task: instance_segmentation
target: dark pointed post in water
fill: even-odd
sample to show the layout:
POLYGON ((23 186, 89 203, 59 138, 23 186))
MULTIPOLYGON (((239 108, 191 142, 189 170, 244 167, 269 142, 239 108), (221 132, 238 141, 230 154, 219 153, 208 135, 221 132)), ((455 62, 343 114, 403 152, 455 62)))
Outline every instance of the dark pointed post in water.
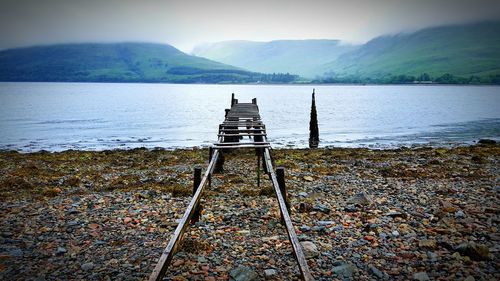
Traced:
POLYGON ((317 114, 315 102, 315 90, 313 89, 312 97, 312 101, 310 117, 310 121, 309 128, 310 132, 309 139, 309 147, 312 148, 317 148, 319 144, 319 131, 318 127, 317 114))

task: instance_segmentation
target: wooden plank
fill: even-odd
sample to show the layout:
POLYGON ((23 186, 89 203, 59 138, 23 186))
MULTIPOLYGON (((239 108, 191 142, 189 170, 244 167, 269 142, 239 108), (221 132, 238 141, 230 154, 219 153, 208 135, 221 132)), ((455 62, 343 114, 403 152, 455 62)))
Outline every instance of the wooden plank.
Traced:
POLYGON ((314 279, 311 274, 304 255, 302 248, 298 239, 289 214, 287 210, 285 201, 281 193, 277 179, 276 175, 274 172, 272 165, 269 148, 266 148, 264 152, 264 157, 266 162, 267 168, 270 173, 271 180, 275 190, 279 205, 290 241, 296 257, 299 267, 301 273, 304 281, 309 281, 314 279))
POLYGON ((214 148, 221 149, 228 149, 245 148, 268 148, 271 146, 269 145, 240 145, 238 146, 217 146, 214 148))
POLYGON ((176 249, 194 213, 195 209, 198 205, 205 185, 209 176, 212 172, 216 161, 220 152, 215 148, 213 152, 212 158, 206 171, 195 194, 191 200, 179 224, 175 230, 173 235, 168 244, 164 250, 155 268, 149 278, 150 281, 155 281, 162 280, 172 259, 176 249))
POLYGON ((234 145, 246 145, 253 144, 257 145, 270 144, 269 142, 221 142, 217 143, 215 143, 213 144, 219 146, 234 145))
POLYGON ((245 137, 246 136, 265 136, 268 134, 262 133, 243 133, 241 134, 218 134, 218 136, 241 136, 245 137))

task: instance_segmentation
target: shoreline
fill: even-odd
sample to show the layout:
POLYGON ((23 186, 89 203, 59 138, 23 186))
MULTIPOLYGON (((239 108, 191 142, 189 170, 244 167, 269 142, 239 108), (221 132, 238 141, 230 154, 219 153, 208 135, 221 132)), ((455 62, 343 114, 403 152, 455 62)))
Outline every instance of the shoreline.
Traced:
MULTIPOLYGON (((498 259, 500 254, 498 177, 500 165, 500 144, 479 144, 471 146, 449 148, 429 147, 377 150, 365 148, 273 149, 275 167, 284 166, 292 209, 291 215, 300 241, 311 241, 317 248, 309 253, 308 264, 316 281, 349 278, 355 280, 406 280, 421 276, 443 280, 465 279, 486 280, 498 279, 498 259)), ((0 151, 0 244, 0 280, 36 278, 55 280, 64 277, 71 279, 94 279, 143 280, 149 276, 190 200, 192 192, 192 173, 195 166, 207 167, 208 149, 152 150, 147 149, 19 153, 12 151, 0 151)), ((166 277, 175 280, 228 280, 237 268, 256 273, 258 280, 297 280, 298 272, 284 228, 280 223, 279 211, 267 177, 262 176, 262 189, 256 189, 255 158, 253 151, 226 155, 225 173, 213 176, 212 188, 205 189, 202 201, 204 208, 201 221, 187 230, 183 245, 172 261, 166 277), (275 275, 267 277, 265 269, 274 269, 275 275)))

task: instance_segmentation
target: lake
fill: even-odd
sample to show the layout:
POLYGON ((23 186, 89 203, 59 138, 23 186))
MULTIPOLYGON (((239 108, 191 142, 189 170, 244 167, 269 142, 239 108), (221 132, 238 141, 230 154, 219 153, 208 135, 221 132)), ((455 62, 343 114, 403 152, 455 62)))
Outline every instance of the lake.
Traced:
POLYGON ((500 139, 500 86, 455 86, 409 85, 371 86, 339 85, 189 85, 165 84, 64 83, 0 83, 0 149, 12 149, 27 152, 43 150, 56 151, 71 149, 95 150, 142 147, 152 148, 157 147, 174 148, 200 146, 207 146, 215 141, 219 123, 223 121, 225 108, 230 106, 231 93, 235 93, 240 102, 249 102, 256 97, 273 147, 289 147, 302 148, 308 146, 308 131, 312 89, 316 88, 316 101, 321 142, 319 146, 386 148, 417 145, 455 145, 470 144, 481 138, 500 139))

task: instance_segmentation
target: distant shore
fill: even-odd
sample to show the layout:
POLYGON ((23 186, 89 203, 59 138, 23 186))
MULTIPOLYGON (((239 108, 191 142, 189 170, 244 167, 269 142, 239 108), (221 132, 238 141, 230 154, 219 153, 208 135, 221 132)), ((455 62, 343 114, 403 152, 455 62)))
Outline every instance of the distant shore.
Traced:
MULTIPOLYGON (((300 240, 313 242, 317 249, 309 253, 308 263, 316 280, 330 280, 347 276, 355 280, 374 278, 389 280, 413 279, 417 275, 434 279, 459 279, 492 280, 498 277, 496 262, 500 254, 498 181, 500 156, 500 144, 480 144, 472 146, 449 148, 404 148, 387 150, 353 149, 286 149, 272 150, 276 166, 284 166, 292 209, 292 217, 300 240)), ((193 167, 207 167, 208 149, 172 150, 131 149, 127 150, 18 153, 13 151, 0 151, 0 280, 33 278, 58 279, 113 279, 142 280, 149 275, 191 198, 193 167)), ((226 281, 240 266, 257 274, 261 280, 266 278, 265 269, 276 269, 275 280, 294 280, 299 275, 284 228, 280 223, 278 208, 268 179, 263 175, 263 188, 256 188, 255 156, 253 152, 226 155, 224 174, 214 175, 211 188, 207 188, 203 196, 204 211, 201 221, 186 233, 183 245, 175 257, 166 277, 176 280, 189 280, 212 277, 226 281)))

